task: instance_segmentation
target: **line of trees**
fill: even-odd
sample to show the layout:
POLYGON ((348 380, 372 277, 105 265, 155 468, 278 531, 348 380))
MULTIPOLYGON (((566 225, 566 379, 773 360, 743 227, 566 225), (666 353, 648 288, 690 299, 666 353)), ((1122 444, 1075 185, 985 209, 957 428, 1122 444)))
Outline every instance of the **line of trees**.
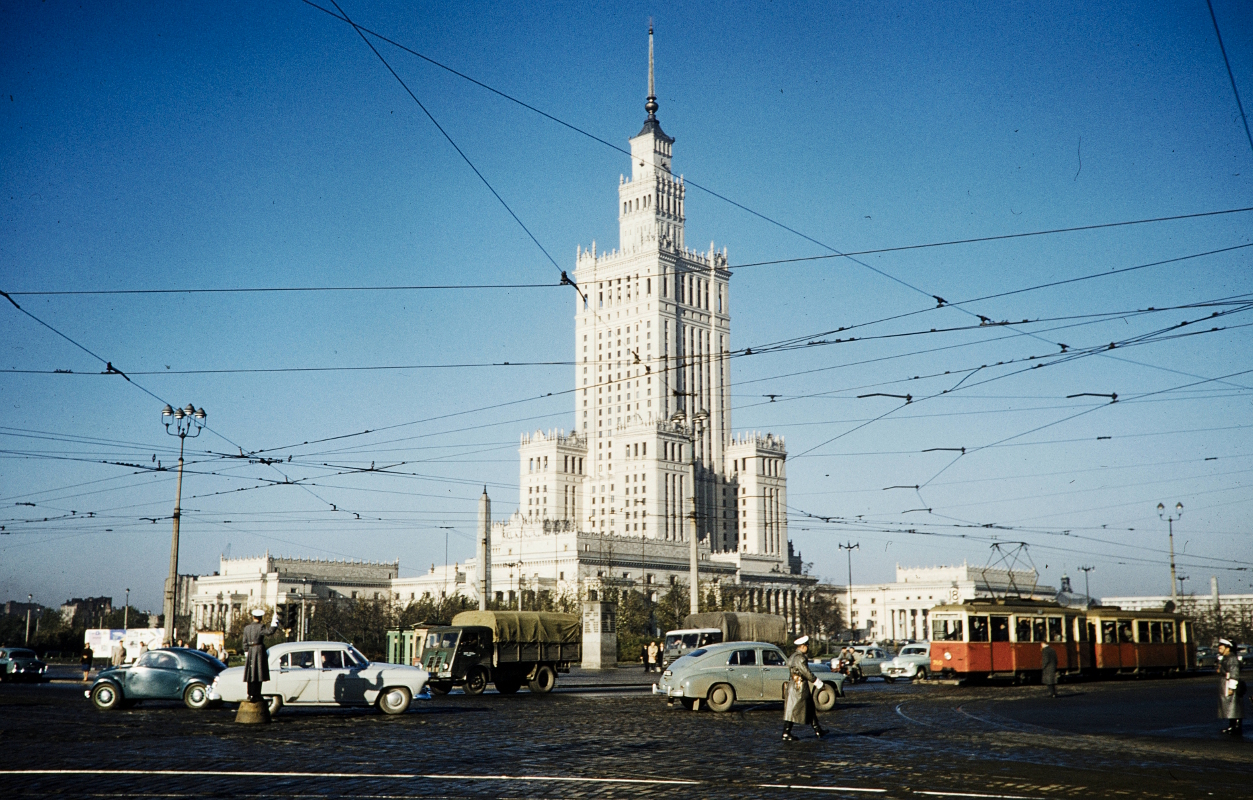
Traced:
POLYGON ((90 627, 122 628, 124 620, 131 628, 149 627, 149 614, 132 607, 128 610, 119 609, 96 615, 81 615, 68 622, 64 620, 59 610, 54 608, 45 608, 40 614, 31 614, 29 645, 26 639, 26 613, 0 616, 0 645, 11 646, 28 646, 42 655, 56 653, 66 657, 77 657, 83 650, 86 630, 90 627))

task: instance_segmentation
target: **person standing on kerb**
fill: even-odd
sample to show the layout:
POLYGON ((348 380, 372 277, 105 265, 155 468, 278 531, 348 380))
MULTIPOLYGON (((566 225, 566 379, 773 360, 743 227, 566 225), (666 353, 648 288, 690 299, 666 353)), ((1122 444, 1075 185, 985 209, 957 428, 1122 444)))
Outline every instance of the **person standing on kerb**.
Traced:
POLYGON ((1041 683, 1049 687, 1051 697, 1057 698, 1058 670, 1058 658, 1055 650, 1046 642, 1042 642, 1041 647, 1042 670, 1041 683))
POLYGON ((819 723, 810 686, 821 687, 823 682, 808 668, 808 645, 809 637, 805 635, 795 640, 797 648, 787 661, 790 674, 790 678, 787 684, 784 711, 784 731, 782 737, 782 741, 796 741, 796 737, 792 734, 792 728, 795 723, 811 723, 816 737, 821 738, 827 733, 819 723))
POLYGON ((245 627, 242 634, 241 647, 246 653, 243 678, 247 685, 248 700, 253 701, 262 701, 261 685, 270 678, 264 637, 272 635, 278 630, 278 615, 276 610, 270 626, 266 628, 261 621, 264 615, 263 609, 253 609, 251 613, 254 621, 245 627))
POLYGON ((1238 650, 1233 642, 1227 639, 1219 639, 1218 646, 1219 657, 1218 664, 1218 671, 1220 678, 1220 691, 1219 718, 1227 720, 1229 725, 1220 732, 1233 736, 1242 736, 1243 698, 1245 691, 1245 684, 1241 677, 1241 671, 1238 650))

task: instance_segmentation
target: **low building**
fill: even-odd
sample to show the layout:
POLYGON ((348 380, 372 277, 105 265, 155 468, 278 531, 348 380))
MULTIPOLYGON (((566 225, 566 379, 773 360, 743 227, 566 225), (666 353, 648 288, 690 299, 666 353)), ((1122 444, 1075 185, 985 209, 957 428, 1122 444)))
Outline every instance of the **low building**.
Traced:
POLYGON ((885 640, 929 640, 930 636, 927 620, 930 609, 937 605, 1006 596, 1051 600, 1058 596, 1055 587, 1039 585, 1036 570, 1019 571, 971 566, 963 562, 961 566, 909 567, 897 566, 895 583, 853 584, 851 594, 845 586, 840 599, 848 605, 855 638, 885 640))

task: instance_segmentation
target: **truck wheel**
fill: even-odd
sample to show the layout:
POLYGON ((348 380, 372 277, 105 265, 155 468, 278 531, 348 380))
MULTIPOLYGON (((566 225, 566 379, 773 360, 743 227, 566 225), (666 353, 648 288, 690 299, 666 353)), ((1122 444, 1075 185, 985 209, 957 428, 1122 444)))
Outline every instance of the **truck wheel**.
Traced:
POLYGON ((209 702, 209 695, 207 687, 202 683, 196 682, 188 685, 183 694, 183 701, 188 708, 195 710, 201 710, 208 706, 209 702))
POLYGON ((496 689, 500 694, 511 695, 517 693, 521 687, 523 680, 514 674, 507 676, 498 676, 494 682, 496 689))
POLYGON ((486 671, 481 667, 475 667, 467 674, 465 683, 463 687, 464 692, 469 695, 479 695, 483 693, 488 682, 488 677, 486 671))
POLYGON ((708 705, 710 709, 716 712, 726 712, 730 710, 734 704, 735 700, 735 693, 733 687, 727 684, 717 684, 711 688, 708 698, 708 705))
POLYGON ((834 708, 836 701, 836 692, 831 684, 824 683, 823 686, 814 691, 813 696, 815 707, 818 711, 826 712, 834 708))
POLYGON ((402 714, 408 710, 412 698, 409 690, 405 687, 389 687, 382 692, 377 701, 379 709, 384 713, 390 715, 402 714))
POLYGON ((101 710, 110 710, 115 708, 121 703, 122 697, 120 690, 113 684, 107 681, 98 684, 91 690, 91 698, 94 705, 101 710))
POLYGON ((556 673, 551 666, 541 665, 536 670, 535 677, 528 681, 528 688, 533 693, 546 693, 551 692, 555 685, 557 678, 556 673))
POLYGON ((443 683, 429 682, 428 686, 432 693, 438 695, 446 695, 451 691, 451 686, 443 683))

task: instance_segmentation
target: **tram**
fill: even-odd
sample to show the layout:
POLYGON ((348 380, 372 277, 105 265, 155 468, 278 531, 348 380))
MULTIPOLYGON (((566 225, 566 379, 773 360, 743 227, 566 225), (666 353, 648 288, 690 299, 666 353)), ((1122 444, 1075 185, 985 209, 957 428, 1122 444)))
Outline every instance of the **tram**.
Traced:
POLYGON ((1180 614, 1163 611, 1127 611, 1116 607, 1072 608, 1054 602, 1023 599, 993 599, 933 607, 928 617, 931 628, 931 675, 962 679, 1009 678, 1022 682, 1038 680, 1041 672, 1041 643, 1049 643, 1058 656, 1058 675, 1112 676, 1117 675, 1177 674, 1196 667, 1196 647, 1191 623, 1180 614))

